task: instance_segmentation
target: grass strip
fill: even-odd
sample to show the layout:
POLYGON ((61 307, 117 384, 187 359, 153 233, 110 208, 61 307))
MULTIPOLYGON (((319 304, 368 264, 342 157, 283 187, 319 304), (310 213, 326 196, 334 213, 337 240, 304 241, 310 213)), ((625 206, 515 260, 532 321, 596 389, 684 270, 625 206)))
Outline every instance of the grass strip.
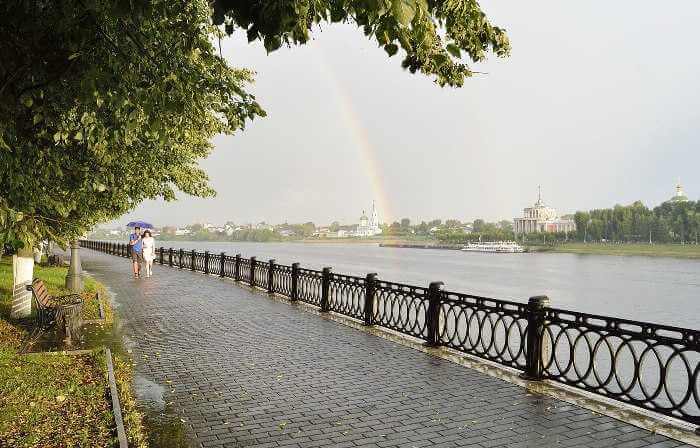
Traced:
MULTIPOLYGON (((57 353, 18 354, 18 350, 27 334, 27 329, 8 319, 12 297, 12 259, 4 256, 0 262, 0 391, 0 447, 52 448, 65 447, 116 447, 114 420, 107 394, 107 373, 104 354, 100 351, 73 356, 57 353)), ((115 375, 130 447, 147 448, 141 414, 137 408, 132 389, 133 365, 123 355, 114 357, 115 375)), ((105 322, 101 325, 112 326, 113 314, 105 287, 90 277, 84 277, 83 308, 83 319, 99 319, 98 293, 105 312, 105 322)), ((42 279, 53 296, 67 294, 64 284, 67 267, 48 267, 35 265, 34 276, 42 279)))

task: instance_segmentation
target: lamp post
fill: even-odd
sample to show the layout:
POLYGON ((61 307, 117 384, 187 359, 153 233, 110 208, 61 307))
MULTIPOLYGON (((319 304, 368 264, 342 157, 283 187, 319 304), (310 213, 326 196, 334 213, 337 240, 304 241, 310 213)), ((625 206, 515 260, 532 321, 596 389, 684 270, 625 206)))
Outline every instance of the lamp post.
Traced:
POLYGON ((70 244, 71 257, 70 258, 70 266, 66 277, 65 284, 66 288, 71 292, 78 293, 82 291, 81 266, 79 251, 79 244, 77 240, 73 240, 70 244))

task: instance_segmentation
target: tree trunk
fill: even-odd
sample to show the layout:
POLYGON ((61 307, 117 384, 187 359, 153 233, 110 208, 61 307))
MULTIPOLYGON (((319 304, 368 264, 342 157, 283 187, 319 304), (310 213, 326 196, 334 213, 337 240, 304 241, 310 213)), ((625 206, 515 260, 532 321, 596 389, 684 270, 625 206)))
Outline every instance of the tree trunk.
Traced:
POLYGON ((32 282, 34 262, 33 252, 32 248, 25 248, 19 250, 13 257, 13 298, 11 312, 10 316, 15 319, 31 316, 32 293, 26 290, 26 286, 32 282))

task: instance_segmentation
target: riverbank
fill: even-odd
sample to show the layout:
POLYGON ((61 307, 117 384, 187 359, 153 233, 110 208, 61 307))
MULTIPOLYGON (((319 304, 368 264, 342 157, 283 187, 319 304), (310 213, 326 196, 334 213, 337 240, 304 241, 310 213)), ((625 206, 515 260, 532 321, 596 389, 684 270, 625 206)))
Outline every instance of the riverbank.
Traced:
POLYGON ((527 246, 529 251, 536 252, 570 253, 579 254, 602 255, 633 256, 666 257, 688 259, 700 259, 700 245, 692 244, 687 244, 683 245, 677 244, 613 244, 591 243, 565 243, 551 246, 533 245, 527 246))

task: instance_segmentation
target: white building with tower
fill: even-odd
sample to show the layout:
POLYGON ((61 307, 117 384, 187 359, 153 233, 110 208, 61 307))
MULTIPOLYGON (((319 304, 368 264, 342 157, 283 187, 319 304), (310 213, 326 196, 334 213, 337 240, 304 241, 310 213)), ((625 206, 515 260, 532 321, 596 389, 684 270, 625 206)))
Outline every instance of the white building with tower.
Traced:
POLYGON ((377 209, 373 200, 372 207, 370 217, 366 215, 364 210, 360 218, 360 222, 355 233, 355 236, 364 237, 369 237, 381 234, 382 232, 379 219, 377 209))
POLYGON ((555 209, 544 204, 541 197, 541 189, 538 185, 538 199, 534 206, 523 209, 523 216, 518 218, 514 218, 514 224, 513 229, 515 234, 538 232, 574 232, 576 228, 574 220, 559 217, 555 209))

